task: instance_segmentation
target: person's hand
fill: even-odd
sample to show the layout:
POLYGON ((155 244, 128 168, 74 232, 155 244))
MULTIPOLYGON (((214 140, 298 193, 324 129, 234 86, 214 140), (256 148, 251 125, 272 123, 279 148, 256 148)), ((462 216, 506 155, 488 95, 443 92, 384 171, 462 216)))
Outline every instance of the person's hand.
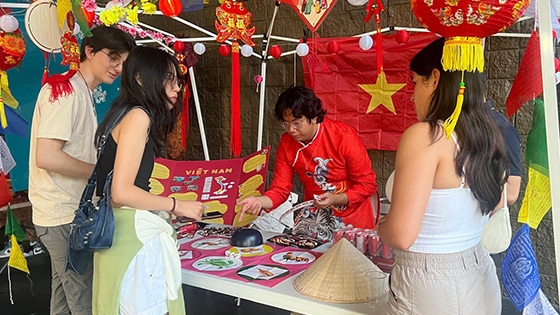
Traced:
POLYGON ((330 193, 323 193, 325 194, 317 195, 313 203, 316 208, 327 208, 334 205, 341 204, 340 200, 339 202, 339 196, 341 195, 334 195, 330 193))
POLYGON ((176 200, 175 215, 178 216, 183 216, 194 219, 195 221, 199 221, 202 219, 202 215, 204 211, 203 203, 196 201, 188 201, 176 200))
POLYGON ((259 212, 262 208, 262 204, 260 200, 256 197, 248 197, 238 202, 237 205, 242 207, 241 210, 238 221, 241 221, 244 215, 244 214, 248 214, 253 215, 260 213, 259 212))

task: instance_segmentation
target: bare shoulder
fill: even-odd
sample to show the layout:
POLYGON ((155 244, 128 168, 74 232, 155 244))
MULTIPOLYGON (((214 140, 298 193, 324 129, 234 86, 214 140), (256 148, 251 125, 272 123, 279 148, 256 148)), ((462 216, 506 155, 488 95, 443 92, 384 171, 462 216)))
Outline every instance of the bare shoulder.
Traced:
POLYGON ((143 135, 147 134, 148 129, 150 125, 150 119, 147 113, 143 109, 139 108, 135 108, 130 110, 117 126, 113 132, 113 137, 117 143, 123 133, 131 133, 139 135, 143 135))
POLYGON ((431 143, 430 128, 430 124, 426 122, 418 122, 406 129, 401 138, 400 144, 415 145, 425 145, 431 143))

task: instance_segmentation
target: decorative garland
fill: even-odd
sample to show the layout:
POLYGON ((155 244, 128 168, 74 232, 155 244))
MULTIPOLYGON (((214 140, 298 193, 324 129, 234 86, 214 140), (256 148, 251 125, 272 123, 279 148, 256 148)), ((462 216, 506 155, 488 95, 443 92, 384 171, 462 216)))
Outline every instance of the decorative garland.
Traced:
MULTIPOLYGON (((149 37, 155 40, 163 41, 165 44, 169 44, 177 40, 173 37, 166 36, 160 32, 149 30, 145 30, 136 24, 134 28, 118 24, 117 27, 123 31, 128 33, 134 37, 134 38, 138 37, 143 39, 144 38, 149 37)), ((105 23, 103 23, 97 15, 94 19, 94 23, 97 25, 101 25, 105 23)))

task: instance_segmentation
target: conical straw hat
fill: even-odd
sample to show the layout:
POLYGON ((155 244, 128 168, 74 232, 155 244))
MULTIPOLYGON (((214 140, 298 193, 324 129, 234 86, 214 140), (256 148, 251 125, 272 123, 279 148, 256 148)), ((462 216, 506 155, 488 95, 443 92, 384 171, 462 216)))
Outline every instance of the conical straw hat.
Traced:
POLYGON ((297 277, 293 283, 294 288, 303 295, 323 301, 327 302, 346 303, 360 303, 369 301, 379 296, 380 292, 373 292, 375 287, 372 282, 371 278, 366 277, 365 273, 369 271, 381 271, 377 266, 366 257, 347 240, 343 238, 332 247, 305 271, 301 275, 297 277))

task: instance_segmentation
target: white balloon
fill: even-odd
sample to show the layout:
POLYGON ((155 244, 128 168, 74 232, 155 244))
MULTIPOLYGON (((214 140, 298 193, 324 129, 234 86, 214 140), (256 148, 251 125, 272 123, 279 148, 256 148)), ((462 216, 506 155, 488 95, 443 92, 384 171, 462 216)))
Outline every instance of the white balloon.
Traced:
POLYGON ((367 2, 368 4, 368 0, 348 0, 348 2, 352 5, 357 6, 361 6, 366 4, 367 2))
POLYGON ((79 34, 81 30, 79 25, 76 21, 75 24, 73 31, 74 36, 75 35, 79 34))
POLYGON ((0 17, 0 27, 4 32, 9 33, 13 32, 17 30, 19 26, 19 24, 17 20, 14 16, 7 14, 6 14, 0 17))
POLYGON ((249 45, 246 44, 242 46, 240 50, 242 55, 245 57, 250 57, 252 55, 253 51, 253 47, 249 45))
POLYGON ((202 43, 196 43, 193 48, 196 54, 200 55, 204 54, 204 53, 206 49, 205 45, 202 43))
POLYGON ((365 35, 360 38, 359 43, 360 48, 364 50, 369 50, 373 45, 373 40, 370 35, 365 35))
POLYGON ((296 53, 301 57, 306 56, 309 52, 309 46, 305 43, 299 43, 296 48, 296 53))

